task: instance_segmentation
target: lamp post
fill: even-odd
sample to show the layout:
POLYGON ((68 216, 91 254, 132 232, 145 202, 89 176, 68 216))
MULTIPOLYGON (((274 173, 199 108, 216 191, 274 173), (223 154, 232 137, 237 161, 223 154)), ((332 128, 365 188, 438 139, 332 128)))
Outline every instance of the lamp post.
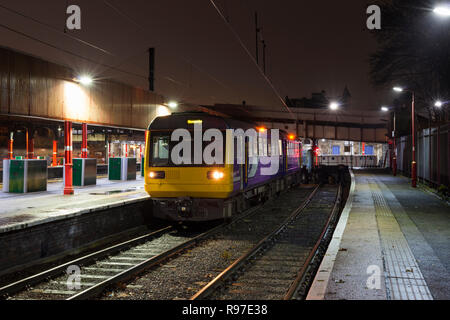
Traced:
MULTIPOLYGON (((396 176, 397 170, 397 159, 396 140, 396 113, 394 108, 393 121, 393 130, 392 134, 393 142, 393 151, 394 149, 392 160, 392 166, 393 176, 396 176)), ((386 112, 390 110, 391 108, 383 106, 381 109, 384 112, 386 112)))
POLYGON ((405 89, 400 87, 394 87, 393 90, 397 92, 401 92, 406 91, 411 93, 412 97, 411 108, 412 130, 412 154, 411 175, 411 180, 412 178, 411 185, 414 188, 418 187, 417 186, 417 169, 416 156, 415 135, 415 96, 414 91, 405 89))
MULTIPOLYGON (((440 118, 438 122, 437 135, 437 182, 438 186, 439 186, 441 182, 440 169, 440 118)), ((445 104, 449 103, 449 101, 441 102, 443 101, 437 100, 434 105, 435 107, 440 109, 445 104)), ((431 179, 431 174, 430 176, 430 181, 431 179)))

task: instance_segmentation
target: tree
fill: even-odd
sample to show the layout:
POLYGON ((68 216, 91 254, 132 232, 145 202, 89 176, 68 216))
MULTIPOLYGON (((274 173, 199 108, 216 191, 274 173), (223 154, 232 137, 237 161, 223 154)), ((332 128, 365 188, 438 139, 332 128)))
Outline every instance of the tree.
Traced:
POLYGON ((406 86, 415 91, 418 108, 429 108, 437 98, 450 100, 450 19, 436 16, 433 12, 433 7, 436 2, 431 0, 396 0, 388 1, 384 0, 377 3, 381 9, 381 30, 372 31, 378 43, 378 50, 370 57, 371 73, 372 80, 376 86, 388 86, 399 85, 406 86))

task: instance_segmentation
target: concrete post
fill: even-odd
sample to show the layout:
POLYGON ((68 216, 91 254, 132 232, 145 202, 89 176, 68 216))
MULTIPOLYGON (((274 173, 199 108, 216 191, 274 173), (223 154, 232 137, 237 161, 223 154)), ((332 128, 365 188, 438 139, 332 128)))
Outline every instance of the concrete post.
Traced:
POLYGON ((10 135, 10 137, 8 149, 9 159, 12 160, 13 158, 13 132, 11 132, 10 135))
POLYGON ((87 123, 82 123, 82 147, 81 158, 87 158, 88 153, 87 142, 88 139, 87 134, 87 123))
POLYGON ((53 143, 53 153, 52 162, 52 166, 57 166, 57 140, 54 140, 53 143))
POLYGON ((73 152, 72 135, 72 121, 65 121, 65 169, 64 167, 65 173, 65 180, 64 195, 70 195, 74 194, 74 191, 72 181, 73 168, 72 159, 73 152))

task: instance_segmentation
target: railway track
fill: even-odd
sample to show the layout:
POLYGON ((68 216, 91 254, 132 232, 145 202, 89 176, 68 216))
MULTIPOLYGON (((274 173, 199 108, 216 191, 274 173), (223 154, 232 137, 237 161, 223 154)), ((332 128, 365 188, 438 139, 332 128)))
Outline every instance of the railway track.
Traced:
POLYGON ((306 294, 307 282, 313 278, 314 266, 320 264, 320 254, 324 253, 328 239, 331 235, 331 228, 338 214, 341 195, 341 187, 326 186, 315 189, 308 199, 297 208, 278 226, 269 234, 231 264, 217 276, 191 297, 191 300, 206 299, 246 300, 251 299, 284 299, 301 298, 306 294))
POLYGON ((88 299, 96 296, 103 292, 106 288, 125 281, 146 269, 161 263, 206 239, 228 226, 255 213, 261 206, 256 206, 239 215, 231 222, 222 224, 202 233, 193 234, 184 234, 171 226, 166 227, 143 236, 138 237, 62 264, 58 266, 0 288, 0 298, 7 299, 29 300, 27 299, 56 300, 63 299, 67 300, 88 299))
POLYGON ((230 263, 252 247, 271 232, 274 226, 279 225, 295 209, 301 204, 307 203, 317 189, 317 185, 305 185, 300 187, 294 187, 287 192, 272 200, 267 202, 254 213, 223 228, 217 234, 183 254, 177 256, 168 263, 155 267, 129 282, 129 287, 117 287, 110 291, 106 291, 101 298, 106 300, 127 299, 154 300, 180 299, 184 300, 189 298, 223 270, 230 263))
MULTIPOLYGON (((233 238, 237 235, 247 242, 254 243, 263 235, 267 235, 268 231, 275 225, 279 224, 280 218, 289 215, 281 212, 277 219, 270 213, 278 207, 275 199, 275 208, 273 203, 266 208, 262 205, 250 209, 238 216, 231 222, 222 224, 203 233, 191 234, 183 233, 171 227, 166 227, 148 234, 93 253, 0 288, 0 297, 8 299, 19 299, 23 300, 32 299, 49 299, 53 300, 62 299, 72 300, 93 298, 100 295, 108 289, 126 282, 146 270, 156 266, 164 266, 170 259, 179 256, 189 260, 182 253, 188 251, 208 239, 226 238, 227 234, 233 238), (253 226, 249 229, 249 221, 258 226, 253 226), (67 274, 68 270, 76 274, 67 274)), ((294 196, 300 196, 296 202, 302 201, 304 206, 312 200, 314 195, 319 189, 316 187, 294 192, 294 196)), ((288 207, 293 208, 292 204, 284 204, 288 207)), ((155 272, 161 269, 156 268, 155 272)), ((135 286, 137 291, 139 286, 135 286)))

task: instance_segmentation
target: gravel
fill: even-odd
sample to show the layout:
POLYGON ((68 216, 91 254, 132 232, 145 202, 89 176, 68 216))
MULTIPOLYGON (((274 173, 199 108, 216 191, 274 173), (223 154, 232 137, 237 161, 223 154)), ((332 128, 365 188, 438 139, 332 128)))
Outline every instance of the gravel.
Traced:
POLYGON ((131 281, 105 293, 100 299, 107 300, 146 300, 159 299, 163 300, 178 299, 188 299, 227 267, 277 226, 295 209, 301 204, 312 191, 312 187, 297 187, 268 202, 256 213, 237 222, 212 239, 206 240, 193 248, 167 262, 140 275, 131 281))

